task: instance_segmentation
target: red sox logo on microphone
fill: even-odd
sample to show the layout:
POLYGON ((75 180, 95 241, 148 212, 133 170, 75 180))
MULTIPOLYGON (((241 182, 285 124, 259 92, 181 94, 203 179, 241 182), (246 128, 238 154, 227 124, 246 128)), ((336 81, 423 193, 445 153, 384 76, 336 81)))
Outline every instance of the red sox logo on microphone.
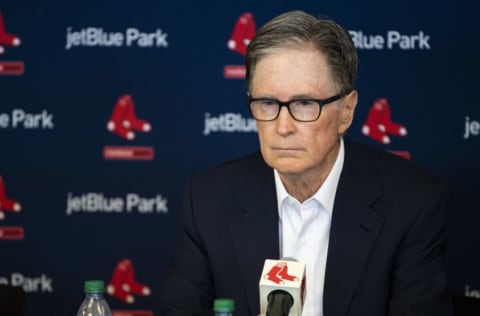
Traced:
POLYGON ((264 275, 264 278, 278 284, 284 284, 286 280, 287 281, 299 281, 299 278, 288 273, 288 266, 286 262, 280 262, 276 264, 264 275))
MULTIPOLYGON (((21 41, 19 37, 15 34, 6 31, 5 22, 1 10, 0 11, 0 56, 6 52, 5 46, 11 47, 15 47, 21 45, 21 41)), ((20 61, 0 61, 0 75, 20 75, 24 73, 24 63, 20 61)))
MULTIPOLYGON (((256 24, 252 13, 247 12, 240 15, 235 23, 233 31, 227 43, 227 48, 245 57, 247 48, 251 40, 256 32, 256 24)), ((245 78, 245 73, 246 73, 244 65, 226 65, 224 68, 224 77, 231 79, 241 79, 245 78)))
POLYGON ((265 314, 267 309, 269 299, 267 298, 272 292, 280 289, 287 292, 292 296, 294 303, 290 311, 295 315, 300 315, 302 310, 306 291, 305 264, 297 261, 293 257, 291 261, 286 259, 276 260, 266 259, 264 265, 259 283, 260 291, 260 300, 261 314, 265 314))

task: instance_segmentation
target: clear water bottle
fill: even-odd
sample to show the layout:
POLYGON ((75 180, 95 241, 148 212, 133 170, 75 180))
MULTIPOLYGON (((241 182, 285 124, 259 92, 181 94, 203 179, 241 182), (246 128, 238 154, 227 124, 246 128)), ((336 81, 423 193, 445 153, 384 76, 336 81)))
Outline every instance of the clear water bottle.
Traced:
POLYGON ((214 300, 214 307, 213 305, 214 316, 233 316, 234 310, 234 300, 230 299, 220 298, 214 300))
POLYGON ((112 316, 110 309, 106 301, 103 296, 105 291, 104 282, 100 280, 90 280, 85 282, 84 287, 85 294, 85 298, 78 311, 77 316, 112 316))

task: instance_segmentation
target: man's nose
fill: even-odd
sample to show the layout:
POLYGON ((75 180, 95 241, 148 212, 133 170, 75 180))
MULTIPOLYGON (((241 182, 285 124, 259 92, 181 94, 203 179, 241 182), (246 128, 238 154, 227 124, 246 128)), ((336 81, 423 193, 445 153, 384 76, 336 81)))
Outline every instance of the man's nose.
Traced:
POLYGON ((293 132, 295 127, 294 123, 294 119, 291 115, 287 107, 281 107, 279 114, 277 118, 277 130, 279 134, 283 135, 287 135, 293 132))

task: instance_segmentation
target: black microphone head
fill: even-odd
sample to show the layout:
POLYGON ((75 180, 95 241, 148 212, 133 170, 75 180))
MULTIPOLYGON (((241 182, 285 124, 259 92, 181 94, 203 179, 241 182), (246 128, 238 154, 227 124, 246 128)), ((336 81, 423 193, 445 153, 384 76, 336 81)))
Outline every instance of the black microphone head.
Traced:
POLYGON ((285 291, 281 290, 274 290, 268 294, 268 304, 266 314, 266 316, 288 316, 291 308, 294 302, 292 295, 285 291))

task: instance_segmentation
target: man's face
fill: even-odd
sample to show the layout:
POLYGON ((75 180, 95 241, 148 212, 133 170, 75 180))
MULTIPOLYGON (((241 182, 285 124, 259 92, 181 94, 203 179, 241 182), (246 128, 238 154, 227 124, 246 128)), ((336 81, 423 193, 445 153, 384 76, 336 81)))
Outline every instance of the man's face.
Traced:
MULTIPOLYGON (((355 90, 343 98, 324 106, 318 120, 311 122, 298 122, 291 117, 286 107, 282 107, 279 116, 276 120, 268 122, 257 121, 261 152, 267 164, 276 169, 282 175, 308 177, 326 177, 336 158, 339 147, 339 134, 344 133, 351 123, 357 99, 355 90)), ((298 50, 285 48, 264 56, 256 65, 252 79, 250 95, 254 98, 270 98, 285 101, 301 98, 325 99, 340 93, 335 88, 332 77, 324 56, 318 51, 311 49, 298 50)))

